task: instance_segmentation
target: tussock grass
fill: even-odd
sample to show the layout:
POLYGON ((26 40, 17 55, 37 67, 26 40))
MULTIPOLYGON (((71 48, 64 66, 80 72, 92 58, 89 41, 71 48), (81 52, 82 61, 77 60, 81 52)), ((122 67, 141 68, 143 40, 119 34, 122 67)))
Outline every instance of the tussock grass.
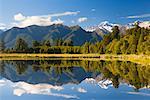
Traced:
POLYGON ((146 65, 150 65, 150 56, 148 55, 119 55, 103 54, 17 54, 13 53, 15 54, 0 54, 0 60, 54 60, 58 59, 73 60, 88 60, 92 61, 107 60, 116 60, 125 61, 129 61, 140 64, 146 65))

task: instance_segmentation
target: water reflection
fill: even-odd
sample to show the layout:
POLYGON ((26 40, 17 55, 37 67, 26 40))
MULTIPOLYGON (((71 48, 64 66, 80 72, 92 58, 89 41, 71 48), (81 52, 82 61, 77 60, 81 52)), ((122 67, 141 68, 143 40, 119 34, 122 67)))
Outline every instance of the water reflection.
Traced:
MULTIPOLYGON (((94 84, 103 89, 109 89, 109 87, 118 88, 124 84, 129 87, 132 87, 133 91, 130 91, 126 92, 127 94, 138 95, 150 96, 150 94, 148 93, 138 93, 139 89, 148 89, 150 86, 150 66, 144 66, 134 63, 129 62, 113 61, 83 61, 61 60, 52 60, 42 61, 44 60, 38 61, 0 61, 0 87, 4 87, 7 83, 12 89, 13 87, 13 94, 18 96, 22 96, 24 94, 30 94, 47 95, 51 96, 67 98, 72 99, 77 99, 81 98, 71 92, 62 92, 65 90, 64 86, 68 86, 70 87, 68 91, 76 91, 80 93, 88 93, 88 92, 85 88, 81 87, 74 87, 80 85, 84 84, 85 86, 89 86, 86 84, 94 84), (73 85, 74 86, 69 86, 69 85, 73 85)), ((91 95, 93 94, 88 94, 91 95)))

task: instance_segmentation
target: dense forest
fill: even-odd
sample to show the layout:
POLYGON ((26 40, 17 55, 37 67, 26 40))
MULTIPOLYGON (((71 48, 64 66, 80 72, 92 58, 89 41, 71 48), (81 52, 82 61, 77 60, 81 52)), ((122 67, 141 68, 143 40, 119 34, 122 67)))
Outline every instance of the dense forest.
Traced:
POLYGON ((127 29, 125 33, 121 33, 118 26, 116 26, 111 30, 113 30, 111 33, 104 35, 103 40, 95 42, 95 43, 86 42, 81 46, 75 46, 72 40, 66 40, 68 41, 61 39, 56 39, 54 44, 52 45, 50 41, 52 40, 37 41, 33 41, 32 43, 32 46, 30 46, 26 43, 28 42, 22 38, 17 38, 15 45, 13 48, 5 48, 5 44, 3 40, 0 41, 0 49, 1 53, 40 53, 59 54, 67 54, 65 53, 72 54, 85 54, 89 53, 108 54, 143 54, 150 55, 150 29, 142 28, 137 25, 136 24, 134 28, 127 29))

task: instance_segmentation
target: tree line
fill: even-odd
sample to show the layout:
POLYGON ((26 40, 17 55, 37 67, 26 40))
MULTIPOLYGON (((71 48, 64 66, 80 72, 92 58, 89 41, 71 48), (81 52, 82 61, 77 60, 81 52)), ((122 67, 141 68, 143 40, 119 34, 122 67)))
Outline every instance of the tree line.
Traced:
POLYGON ((122 34, 118 26, 116 26, 111 30, 114 30, 110 33, 105 35, 104 36, 102 41, 97 41, 96 43, 86 42, 81 46, 74 46, 72 40, 67 40, 59 39, 55 40, 53 44, 52 45, 51 40, 38 41, 34 40, 32 43, 32 46, 29 46, 26 40, 25 40, 21 38, 17 38, 15 45, 13 48, 5 48, 5 43, 1 39, 0 44, 0 52, 9 53, 40 53, 59 54, 63 54, 67 53, 74 54, 85 54, 89 53, 108 54, 145 54, 149 55, 150 53, 150 29, 146 28, 142 28, 137 25, 134 26, 136 27, 129 29, 128 28, 125 32, 125 34, 122 34))

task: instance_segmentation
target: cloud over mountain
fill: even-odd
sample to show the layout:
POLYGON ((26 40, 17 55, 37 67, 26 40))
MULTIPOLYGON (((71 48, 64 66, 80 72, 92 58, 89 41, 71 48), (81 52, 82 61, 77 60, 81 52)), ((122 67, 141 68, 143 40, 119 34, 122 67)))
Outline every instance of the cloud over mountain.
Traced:
POLYGON ((0 23, 0 30, 5 30, 7 25, 3 23, 0 23))
POLYGON ((89 19, 86 17, 82 17, 78 19, 79 24, 80 23, 85 22, 89 19))
POLYGON ((132 19, 139 18, 143 18, 150 17, 150 14, 143 14, 141 15, 136 15, 128 16, 125 18, 132 19))
POLYGON ((20 13, 19 13, 15 15, 14 16, 14 20, 17 22, 11 24, 13 25, 11 26, 24 27, 32 25, 46 26, 54 24, 62 24, 65 22, 59 18, 57 18, 58 17, 67 16, 71 16, 76 15, 81 12, 77 11, 75 12, 70 12, 56 13, 47 15, 43 15, 37 16, 39 15, 35 16, 26 16, 20 13), (52 20, 53 17, 56 17, 56 18, 55 20, 52 20))

